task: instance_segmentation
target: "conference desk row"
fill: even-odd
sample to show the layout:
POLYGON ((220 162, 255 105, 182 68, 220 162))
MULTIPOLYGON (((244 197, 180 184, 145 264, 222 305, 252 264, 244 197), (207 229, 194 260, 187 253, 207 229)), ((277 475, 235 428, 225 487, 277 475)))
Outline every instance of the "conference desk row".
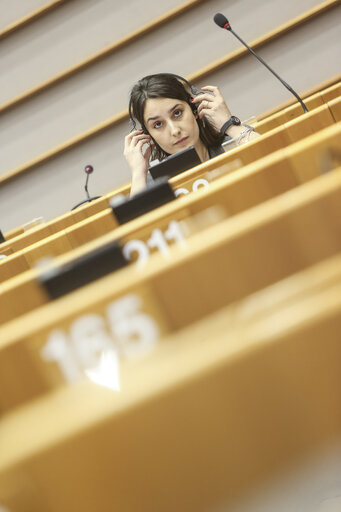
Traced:
MULTIPOLYGON (((280 128, 243 146, 229 152, 171 179, 170 182, 177 196, 188 194, 191 189, 195 191, 204 186, 209 186, 210 181, 216 176, 223 173, 231 173, 270 154, 278 155, 278 151, 282 149, 283 161, 288 153, 291 161, 287 164, 294 167, 296 173, 305 180, 314 175, 314 171, 309 172, 308 165, 314 169, 319 168, 322 173, 323 162, 319 159, 318 155, 323 155, 328 149, 328 131, 323 133, 323 128, 336 124, 327 105, 325 105, 305 117, 293 122, 296 131, 298 125, 300 137, 296 137, 299 141, 290 145, 288 138, 288 128, 280 128), (304 144, 299 146, 298 142, 307 139, 309 149, 305 150, 305 154, 303 158, 304 144), (311 137, 312 132, 320 133, 319 141, 311 137)), ((0 261, 0 277, 3 281, 31 267, 38 259, 48 256, 55 256, 76 247, 82 242, 90 240, 116 228, 118 223, 113 214, 106 209, 86 219, 30 245, 12 254, 0 261)), ((330 147, 335 147, 335 137, 332 129, 330 147)), ((341 98, 337 102, 341 104, 341 98)))
MULTIPOLYGON (((66 269, 68 277, 60 278, 66 280, 63 293, 100 277, 129 261, 136 262, 141 268, 146 264, 154 252, 159 252, 167 258, 172 244, 184 245, 187 235, 181 222, 199 214, 204 210, 213 212, 213 219, 232 217, 321 175, 320 162, 312 154, 327 148, 329 152, 336 148, 341 138, 341 126, 335 125, 307 139, 302 143, 297 143, 286 150, 282 150, 231 173, 218 175, 208 186, 189 196, 179 198, 119 227, 115 227, 115 221, 111 208, 88 219, 78 226, 58 235, 59 241, 73 240, 73 248, 51 261, 51 265, 57 273, 66 269), (294 159, 303 159, 306 154, 314 163, 299 173, 292 166, 290 156, 294 159), (93 256, 86 260, 88 254, 93 256)), ((21 273, 0 285, 0 324, 10 320, 50 300, 48 290, 43 286, 41 276, 45 272, 32 267, 32 270, 21 273)), ((31 258, 32 265, 43 256, 48 256, 57 238, 57 235, 29 248, 16 256, 9 257, 8 263, 15 263, 20 257, 31 258)))
POLYGON ((242 496, 326 446, 336 447, 341 438, 341 349, 339 338, 341 325, 340 204, 341 194, 340 141, 339 102, 328 98, 328 105, 320 105, 303 120, 293 120, 253 142, 170 180, 171 190, 180 191, 176 199, 121 226, 104 201, 100 210, 27 246, 8 256, 0 268, 8 270, 0 287, 0 475, 0 509, 9 512, 91 512, 95 510, 129 512, 231 510, 242 496), (51 253, 55 258, 43 268, 33 268, 36 261, 51 253), (117 269, 105 267, 112 254, 122 263, 117 269), (265 140, 274 142, 266 156, 259 149, 265 140), (287 141, 295 132, 303 135, 292 144, 287 141), (22 257, 27 264, 13 270, 22 257))
MULTIPOLYGON (((303 131, 299 125, 290 122, 296 119, 302 121, 307 116, 303 116, 301 106, 295 104, 255 124, 255 129, 263 135, 280 127, 279 133, 286 129, 287 133, 281 141, 277 130, 272 132, 277 138, 277 142, 267 139, 263 142, 258 140, 258 151, 246 152, 250 156, 238 161, 239 151, 242 147, 231 153, 235 160, 234 166, 246 164, 279 148, 278 143, 286 145, 301 139, 305 136, 317 131, 331 122, 328 112, 319 113, 317 124, 309 116, 305 119, 303 131)), ((91 203, 86 204, 74 211, 69 212, 48 222, 38 225, 14 238, 6 236, 7 242, 1 245, 1 253, 8 255, 33 243, 83 220, 107 207, 111 199, 116 195, 129 195, 129 184, 114 191, 91 203)), ((341 121, 340 103, 337 101, 341 92, 341 81, 323 91, 314 94, 305 101, 310 111, 309 115, 317 108, 322 107, 327 104, 331 115, 335 121, 341 121)))

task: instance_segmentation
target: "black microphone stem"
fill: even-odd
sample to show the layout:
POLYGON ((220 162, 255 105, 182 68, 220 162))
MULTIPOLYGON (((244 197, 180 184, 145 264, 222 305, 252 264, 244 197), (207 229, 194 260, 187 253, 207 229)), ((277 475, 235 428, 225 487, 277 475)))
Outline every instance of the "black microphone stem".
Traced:
POLYGON ((87 174, 85 186, 85 189, 88 200, 90 200, 90 196, 88 190, 88 186, 89 174, 87 174))
POLYGON ((253 51, 251 47, 249 47, 247 43, 236 33, 233 30, 230 26, 227 29, 256 57, 276 78, 280 80, 283 85, 295 96, 300 103, 305 113, 309 112, 308 111, 308 110, 302 99, 300 97, 292 88, 292 87, 283 80, 275 71, 271 69, 263 59, 253 51))

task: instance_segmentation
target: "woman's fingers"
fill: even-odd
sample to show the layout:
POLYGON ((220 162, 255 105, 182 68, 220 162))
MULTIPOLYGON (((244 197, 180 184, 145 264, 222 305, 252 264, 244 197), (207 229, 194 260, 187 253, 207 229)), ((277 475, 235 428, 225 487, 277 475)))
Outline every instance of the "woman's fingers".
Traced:
POLYGON ((210 91, 206 93, 204 92, 199 94, 193 98, 193 102, 196 103, 202 101, 206 101, 210 103, 216 103, 218 104, 225 101, 218 87, 209 85, 201 88, 202 91, 210 91))
POLYGON ((208 91, 197 95, 194 99, 193 103, 197 103, 197 110, 198 116, 201 120, 205 116, 209 116, 215 127, 219 130, 222 125, 232 116, 227 105, 218 87, 209 85, 201 88, 202 91, 208 91))
POLYGON ((125 136, 125 141, 129 143, 130 142, 136 137, 141 135, 145 136, 149 136, 149 135, 144 133, 142 129, 138 129, 140 130, 135 130, 131 132, 125 136))
POLYGON ((152 149, 151 145, 148 145, 146 149, 144 154, 144 158, 149 162, 150 157, 151 155, 152 149))
POLYGON ((133 138, 131 141, 131 143, 134 147, 135 146, 140 142, 146 143, 150 141, 150 136, 145 134, 141 134, 134 137, 133 138))
POLYGON ((128 141, 130 140, 135 136, 142 133, 142 129, 138 129, 140 130, 134 130, 130 132, 130 133, 125 136, 125 140, 128 141))
POLYGON ((201 90, 208 90, 214 92, 219 91, 219 88, 216 86, 206 85, 208 86, 205 86, 201 87, 201 90))
POLYGON ((222 95, 218 87, 216 86, 212 86, 208 85, 210 86, 205 86, 201 88, 201 90, 206 91, 210 91, 209 95, 211 98, 218 97, 222 98, 222 95))
POLYGON ((150 141, 143 138, 139 138, 134 141, 134 143, 135 147, 140 148, 142 148, 144 144, 148 143, 150 141))
POLYGON ((135 147, 140 140, 144 141, 144 143, 147 143, 151 140, 150 135, 143 133, 142 130, 140 131, 136 131, 132 132, 125 137, 125 146, 128 147, 135 147))
POLYGON ((151 139, 150 135, 146 134, 141 130, 136 130, 132 132, 125 137, 125 142, 124 149, 123 153, 129 164, 132 170, 136 168, 145 167, 146 163, 147 163, 145 157, 143 150, 143 146, 149 143, 151 139))
POLYGON ((197 111, 198 114, 201 114, 204 110, 205 112, 205 114, 213 113, 215 110, 217 106, 216 103, 207 101, 208 100, 202 100, 198 106, 197 111))
POLYGON ((197 112, 199 118, 202 119, 203 116, 207 115, 212 117, 212 109, 208 108, 204 106, 200 105, 197 112))
POLYGON ((145 142, 142 140, 141 140, 137 142, 136 147, 136 148, 142 156, 146 162, 147 164, 149 161, 149 157, 150 159, 152 149, 150 145, 148 145, 144 152, 143 150, 143 146, 145 146, 145 142))
POLYGON ((215 101, 215 97, 213 95, 206 93, 200 93, 191 100, 192 103, 196 103, 204 101, 208 101, 209 102, 215 101))

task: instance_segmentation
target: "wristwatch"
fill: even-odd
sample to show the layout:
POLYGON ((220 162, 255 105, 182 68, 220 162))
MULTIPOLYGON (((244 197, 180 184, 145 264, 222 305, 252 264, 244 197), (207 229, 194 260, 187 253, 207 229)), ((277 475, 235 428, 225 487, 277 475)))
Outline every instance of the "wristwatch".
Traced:
POLYGON ((232 115, 229 120, 224 123, 220 130, 220 132, 223 136, 224 135, 227 129, 232 125, 240 125, 241 123, 240 119, 237 117, 232 115))

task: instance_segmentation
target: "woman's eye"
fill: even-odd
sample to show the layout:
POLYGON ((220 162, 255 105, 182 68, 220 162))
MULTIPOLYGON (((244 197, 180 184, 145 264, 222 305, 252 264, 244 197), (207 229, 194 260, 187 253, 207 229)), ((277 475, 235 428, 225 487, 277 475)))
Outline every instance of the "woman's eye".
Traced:
POLYGON ((155 122, 153 127, 157 129, 158 127, 159 129, 162 125, 161 121, 156 121, 158 122, 155 122))
POLYGON ((180 117, 182 114, 182 110, 179 109, 174 111, 174 116, 176 117, 180 117))

